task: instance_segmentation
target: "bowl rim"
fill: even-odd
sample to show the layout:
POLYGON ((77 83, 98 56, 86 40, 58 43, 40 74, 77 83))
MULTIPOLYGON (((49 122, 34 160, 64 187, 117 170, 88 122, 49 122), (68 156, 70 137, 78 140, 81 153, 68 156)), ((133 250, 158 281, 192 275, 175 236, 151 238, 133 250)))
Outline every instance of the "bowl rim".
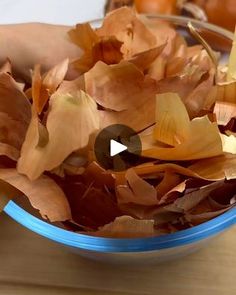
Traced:
MULTIPOLYGON (((234 40, 234 33, 228 30, 217 25, 211 23, 198 20, 195 19, 190 17, 174 15, 166 14, 159 14, 157 13, 153 14, 147 13, 149 14, 142 13, 138 14, 142 17, 146 17, 150 18, 163 20, 172 22, 172 23, 180 26, 187 27, 188 23, 190 22, 198 29, 205 29, 211 31, 211 32, 219 35, 232 41, 234 40)), ((89 23, 93 26, 95 26, 100 25, 104 18, 99 18, 97 19, 91 20, 89 23)))
MULTIPOLYGON (((48 223, 30 214, 14 202, 9 200, 3 211, 14 220, 23 226, 36 233, 49 239, 64 245, 89 251, 104 252, 142 252, 166 249, 183 246, 189 244, 198 242, 216 235, 230 227, 236 224, 236 208, 233 208, 217 217, 211 220, 191 228, 179 231, 175 233, 154 237, 125 239, 96 237, 69 231, 48 223)), ((209 30, 233 41, 234 37, 234 33, 215 25, 199 21, 188 17, 180 16, 153 14, 141 14, 146 17, 170 21, 178 25, 186 27, 189 22, 196 26, 196 28, 201 28, 209 30)), ((90 22, 93 26, 100 24, 103 19, 97 19, 90 22)))
POLYGON ((197 242, 199 242, 204 239, 207 239, 229 228, 236 223, 236 209, 235 207, 223 214, 211 220, 191 228, 179 231, 175 233, 155 237, 139 238, 107 238, 91 236, 84 234, 72 232, 48 223, 30 214, 11 200, 4 208, 4 212, 13 219, 30 230, 61 244, 71 247, 78 248, 85 250, 100 252, 142 252, 158 250, 177 247, 197 242))

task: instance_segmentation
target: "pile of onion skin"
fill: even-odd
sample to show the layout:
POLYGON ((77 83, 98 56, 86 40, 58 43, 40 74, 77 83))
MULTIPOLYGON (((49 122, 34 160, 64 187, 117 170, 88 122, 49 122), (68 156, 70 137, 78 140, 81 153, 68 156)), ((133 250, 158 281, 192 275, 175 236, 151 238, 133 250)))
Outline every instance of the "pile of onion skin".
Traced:
POLYGON ((95 236, 124 238, 147 237, 171 233, 203 223, 235 207, 236 196, 236 44, 233 45, 228 65, 224 67, 218 63, 220 56, 204 43, 189 47, 184 39, 170 24, 138 15, 131 9, 125 7, 114 11, 107 15, 100 28, 94 29, 88 24, 79 24, 68 32, 70 40, 83 50, 83 55, 72 61, 66 59, 46 73, 41 73, 40 65, 36 65, 32 72, 32 84, 27 86, 15 81, 11 73, 11 65, 9 60, 0 68, 0 185, 2 206, 11 199, 24 194, 33 207, 38 210, 42 217, 51 222, 61 222, 67 229, 95 236), (122 172, 106 171, 97 163, 94 155, 93 146, 96 135, 104 128, 113 124, 124 124, 134 129, 141 136, 143 164, 122 172), (66 81, 65 77, 70 63, 77 69, 78 77, 71 81, 66 81))

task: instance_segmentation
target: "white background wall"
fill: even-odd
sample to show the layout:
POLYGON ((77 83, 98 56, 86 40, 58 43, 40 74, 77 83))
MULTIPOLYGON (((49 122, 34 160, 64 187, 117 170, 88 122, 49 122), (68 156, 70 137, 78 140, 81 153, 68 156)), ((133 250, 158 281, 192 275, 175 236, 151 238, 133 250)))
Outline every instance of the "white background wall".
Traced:
POLYGON ((104 8, 105 0, 0 0, 0 24, 18 23, 27 22, 44 22, 57 24, 61 24, 74 25, 75 23, 82 22, 102 17, 104 8))

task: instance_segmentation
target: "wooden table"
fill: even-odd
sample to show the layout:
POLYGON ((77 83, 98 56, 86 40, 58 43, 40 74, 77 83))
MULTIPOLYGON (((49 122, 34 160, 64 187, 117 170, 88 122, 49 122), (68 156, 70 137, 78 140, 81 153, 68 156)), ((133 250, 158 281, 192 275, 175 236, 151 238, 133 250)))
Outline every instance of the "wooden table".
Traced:
POLYGON ((0 295, 10 295, 63 295, 67 294, 104 295, 138 294, 143 295, 149 294, 174 295, 236 295, 236 227, 224 234, 205 249, 184 259, 160 265, 139 267, 133 266, 118 266, 101 264, 79 257, 54 243, 39 236, 25 229, 2 214, 0 222, 0 295))

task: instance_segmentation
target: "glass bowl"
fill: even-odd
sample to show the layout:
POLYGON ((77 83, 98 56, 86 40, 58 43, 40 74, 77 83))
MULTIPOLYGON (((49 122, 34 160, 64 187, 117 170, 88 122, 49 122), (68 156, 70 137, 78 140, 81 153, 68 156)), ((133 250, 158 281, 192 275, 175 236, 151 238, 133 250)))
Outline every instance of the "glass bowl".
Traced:
MULTIPOLYGON (((13 219, 30 230, 37 233, 62 245, 83 256, 105 262, 122 263, 155 263, 170 260, 187 255, 206 245, 211 240, 224 231, 228 229, 236 223, 236 207, 223 214, 209 221, 197 226, 171 234, 156 237, 132 239, 116 239, 95 237, 68 231, 44 221, 30 213, 15 202, 10 201, 4 209, 5 213, 13 219)), ((227 57, 233 40, 233 34, 226 30, 211 24, 200 22, 186 17, 159 15, 148 15, 148 17, 167 21, 173 24, 180 33, 186 37, 188 44, 195 44, 194 40, 188 32, 187 25, 189 21, 201 32, 213 48, 222 52, 222 57, 227 57)), ((101 20, 91 21, 94 27, 101 25, 101 20)))

